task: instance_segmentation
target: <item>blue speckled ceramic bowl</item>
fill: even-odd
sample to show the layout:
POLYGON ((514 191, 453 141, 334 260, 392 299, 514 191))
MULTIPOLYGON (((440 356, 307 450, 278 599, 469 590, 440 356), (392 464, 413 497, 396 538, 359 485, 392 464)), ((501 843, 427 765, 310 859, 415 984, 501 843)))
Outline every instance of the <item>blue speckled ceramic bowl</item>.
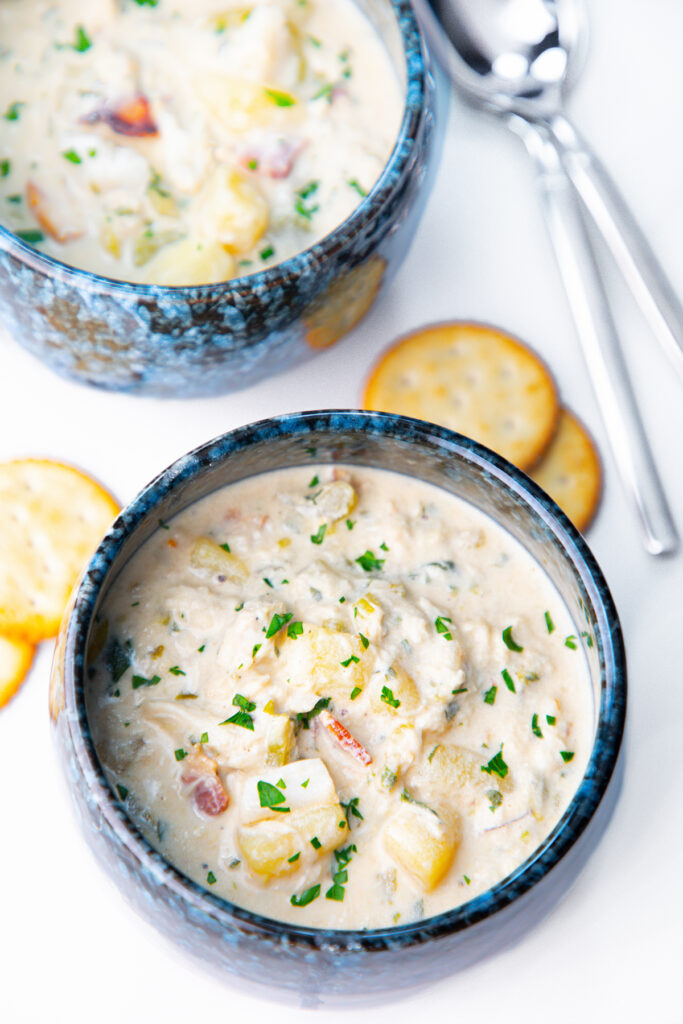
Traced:
POLYGON ((303 998, 309 1003, 366 1001, 398 995, 405 987, 424 984, 505 947, 550 909, 573 880, 605 826, 618 789, 615 768, 623 731, 626 702, 626 669, 618 617, 604 579, 584 541, 552 500, 514 466, 475 442, 443 428, 393 415, 350 411, 301 413, 263 421, 231 432, 182 457, 147 486, 121 514, 95 554, 73 599, 73 609, 60 635, 53 674, 52 705, 63 762, 87 839, 105 868, 135 907, 161 930, 209 966, 235 975, 267 991, 303 998), (552 834, 519 868, 492 889, 456 909, 416 923, 368 931, 336 931, 305 928, 264 918, 227 902, 195 884, 164 860, 136 830, 104 775, 93 746, 85 706, 85 659, 91 626, 108 588, 120 569, 163 520, 225 484, 276 468, 314 463, 350 463, 394 470, 435 484, 471 502, 507 529, 536 558, 562 595, 576 623, 576 632, 592 639, 585 650, 594 692, 595 734, 589 765, 573 800, 552 834))
POLYGON ((408 0, 366 0, 361 5, 382 35, 405 88, 405 110, 397 142, 381 177, 352 215, 338 228, 309 249, 272 268, 225 283, 179 288, 123 283, 78 270, 40 253, 0 225, 0 319, 14 338, 60 374, 99 387, 142 394, 185 397, 216 394, 241 388, 293 366, 339 340, 360 321, 397 269, 408 250, 428 194, 429 172, 435 147, 434 84, 415 16, 408 0))

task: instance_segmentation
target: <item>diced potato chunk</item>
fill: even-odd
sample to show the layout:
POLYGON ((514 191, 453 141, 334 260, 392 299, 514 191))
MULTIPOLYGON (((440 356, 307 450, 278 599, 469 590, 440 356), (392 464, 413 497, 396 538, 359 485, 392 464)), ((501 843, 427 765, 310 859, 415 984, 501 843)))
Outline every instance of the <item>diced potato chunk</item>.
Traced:
POLYGON ((347 826, 344 814, 339 804, 335 803, 297 812, 293 817, 292 823, 304 842, 310 846, 312 839, 317 839, 320 845, 316 852, 321 855, 337 847, 346 838, 347 826))
POLYGON ((207 73, 196 80, 197 93, 210 112, 227 132, 228 136, 248 132, 259 126, 276 125, 284 126, 298 119, 299 111, 296 103, 286 106, 279 105, 264 85, 250 80, 213 73, 207 73))
POLYGON ((356 493, 352 485, 344 481, 335 481, 324 484, 315 494, 315 500, 312 506, 312 510, 320 519, 330 522, 335 521, 348 516, 355 506, 357 499, 356 493))
POLYGON ((319 626, 305 624, 303 633, 295 638, 286 640, 281 649, 281 655, 287 658, 287 672, 293 684, 304 683, 317 694, 348 697, 354 687, 364 688, 370 671, 371 661, 357 636, 319 626))
POLYGON ((391 790, 395 784, 400 774, 408 768, 414 761, 420 748, 421 736, 412 724, 407 723, 399 726, 391 733, 383 750, 383 766, 380 776, 380 783, 382 788, 391 790))
POLYGON ((216 242, 194 238, 187 238, 162 248, 147 264, 147 279, 152 283, 168 286, 186 286, 206 284, 228 280, 233 277, 235 269, 234 259, 224 247, 216 242))
MULTIPOLYGON (((489 759, 454 744, 442 743, 437 746, 429 756, 425 771, 427 778, 438 786, 447 794, 468 785, 484 790, 492 788, 492 777, 480 769, 489 759)), ((504 779, 495 776, 495 784, 503 791, 510 791, 513 785, 509 775, 504 779)))
POLYGON ((440 820, 427 809, 412 805, 400 809, 394 817, 389 820, 384 830, 384 845, 391 858, 408 872, 421 884, 425 891, 431 891, 440 883, 450 868, 456 849, 456 842, 453 836, 440 820))
POLYGON ((252 824, 240 827, 237 836, 240 849, 249 867, 254 873, 270 878, 291 873, 300 867, 299 859, 291 864, 289 860, 301 847, 300 837, 289 824, 282 821, 264 820, 252 824))
POLYGON ((258 188, 238 171, 221 164, 213 172, 206 185, 197 215, 204 235, 216 238, 218 242, 232 252, 243 253, 250 251, 262 236, 268 226, 268 205, 258 188))
POLYGON ((374 710, 379 712, 388 710, 402 715, 411 715, 419 708, 421 700, 419 691, 414 681, 402 667, 395 665, 393 669, 393 674, 384 675, 377 684, 373 686, 371 697, 371 705, 374 710), (392 698, 385 690, 390 690, 394 700, 399 702, 397 708, 392 702, 392 698), (384 691, 385 699, 381 698, 384 691))
POLYGON ((247 568, 241 560, 233 554, 227 551, 210 538, 200 537, 194 543, 190 552, 190 566, 195 569, 206 570, 214 574, 225 576, 230 582, 239 583, 244 582, 249 574, 247 568))
POLYGON ((323 761, 317 757, 292 762, 279 768, 267 768, 250 776, 245 782, 240 803, 240 819, 245 822, 257 821, 265 818, 278 819, 282 818, 282 812, 275 812, 262 805, 258 785, 260 781, 267 783, 271 786, 277 786, 278 782, 284 782, 284 787, 279 787, 285 799, 281 806, 289 806, 291 814, 303 809, 308 810, 315 807, 337 804, 338 800, 334 784, 323 761))
POLYGON ((294 729, 291 721, 287 715, 273 715, 267 726, 267 750, 266 763, 270 766, 283 766, 288 762, 294 743, 294 729))

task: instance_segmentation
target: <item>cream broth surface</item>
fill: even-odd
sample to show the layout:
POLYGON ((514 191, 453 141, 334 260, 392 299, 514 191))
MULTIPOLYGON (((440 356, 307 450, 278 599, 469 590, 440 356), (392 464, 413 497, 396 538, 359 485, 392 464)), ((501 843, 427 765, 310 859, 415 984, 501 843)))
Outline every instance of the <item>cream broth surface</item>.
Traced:
POLYGON ((170 862, 211 891, 263 915, 315 927, 376 928, 415 921, 455 907, 500 881, 529 856, 555 826, 583 776, 593 736, 593 706, 582 638, 542 569, 507 533, 470 505, 433 486, 375 469, 321 466, 263 474, 219 490, 161 526, 128 563, 109 591, 95 625, 89 655, 88 714, 102 766, 131 817, 170 862))
POLYGON ((401 87, 382 41, 352 0, 161 0, 156 4, 140 4, 132 0, 0 0, 0 222, 46 253, 77 267, 122 280, 170 285, 197 284, 228 279, 276 264, 315 243, 348 217, 380 175, 395 142, 403 110, 401 87))

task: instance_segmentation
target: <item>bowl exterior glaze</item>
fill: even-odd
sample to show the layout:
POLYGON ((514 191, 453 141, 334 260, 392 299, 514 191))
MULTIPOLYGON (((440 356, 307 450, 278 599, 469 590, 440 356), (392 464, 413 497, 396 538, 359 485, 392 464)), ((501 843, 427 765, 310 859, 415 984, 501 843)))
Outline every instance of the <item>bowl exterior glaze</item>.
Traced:
POLYGON ((61 375, 103 388, 147 395, 190 397, 233 391, 294 366, 337 341, 361 320, 398 268, 408 250, 428 195, 435 144, 435 85, 415 16, 408 0, 374 0, 397 23, 405 65, 406 105, 398 139, 381 178, 352 215, 336 230, 309 249, 272 268, 235 281, 194 287, 175 288, 119 282, 69 267, 36 251, 0 225, 0 318, 17 341, 61 375))
POLYGON ((264 986, 264 994, 303 999, 306 1004, 368 1002, 397 996, 403 989, 426 984, 507 946, 540 919, 569 887, 605 828, 618 792, 620 775, 615 770, 623 731, 626 701, 626 670, 619 621, 605 581, 583 540, 556 505, 520 471, 478 444, 440 427, 388 414, 335 411, 282 416, 233 431, 186 455, 156 478, 119 516, 87 568, 62 627, 53 667, 51 710, 66 774, 86 838, 111 877, 141 914, 208 966, 237 976, 250 985, 264 986), (85 708, 85 664, 89 630, 113 577, 163 520, 219 487, 254 473, 313 462, 355 464, 390 469, 436 484, 481 508, 524 544, 557 586, 583 636, 595 704, 595 739, 588 767, 571 805, 546 841, 514 872, 495 887, 457 908, 427 920, 387 929, 359 931, 309 929, 267 919, 220 899, 182 875, 145 841, 127 817, 123 805, 106 780, 93 746, 85 708))

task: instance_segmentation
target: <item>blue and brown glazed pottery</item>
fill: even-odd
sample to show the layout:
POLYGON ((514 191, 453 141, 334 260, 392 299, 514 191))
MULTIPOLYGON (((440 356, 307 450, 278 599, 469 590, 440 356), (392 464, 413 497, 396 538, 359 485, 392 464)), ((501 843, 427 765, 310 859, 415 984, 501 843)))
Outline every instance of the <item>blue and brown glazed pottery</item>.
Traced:
POLYGON ((119 282, 73 268, 42 254, 0 226, 0 319, 17 341, 60 374, 97 387, 149 395, 190 397, 217 394, 245 387, 269 375, 289 369, 315 353, 334 344, 362 319, 405 257, 428 195, 435 150, 435 87, 420 32, 409 0, 376 0, 363 6, 383 37, 405 91, 405 108, 397 142, 381 177, 352 215, 330 234, 309 249, 267 270, 223 283, 189 287, 167 287, 119 282))
POLYGON ((145 488, 120 515, 100 545, 82 579, 60 634, 53 672, 51 707, 62 759, 86 838, 106 871, 140 913, 209 967, 238 977, 269 995, 344 1005, 400 996, 405 988, 425 984, 506 947, 548 912, 573 881, 606 825, 618 791, 617 757, 622 737, 626 703, 626 675, 623 645, 617 613, 602 575, 584 541, 554 502, 520 471, 484 447, 449 430, 398 416, 350 411, 308 412, 267 420, 232 431, 179 459, 145 488), (86 712, 86 652, 93 623, 111 583, 129 558, 164 521, 221 486, 256 473, 313 462, 350 464, 390 469, 437 485, 467 500, 509 531, 541 565, 565 601, 583 641, 594 697, 594 741, 587 769, 573 800, 555 829, 521 866, 496 886, 455 909, 414 923, 375 930, 341 931, 306 928, 269 919, 229 903, 198 886, 162 858, 137 831, 105 777, 94 748, 86 712))

